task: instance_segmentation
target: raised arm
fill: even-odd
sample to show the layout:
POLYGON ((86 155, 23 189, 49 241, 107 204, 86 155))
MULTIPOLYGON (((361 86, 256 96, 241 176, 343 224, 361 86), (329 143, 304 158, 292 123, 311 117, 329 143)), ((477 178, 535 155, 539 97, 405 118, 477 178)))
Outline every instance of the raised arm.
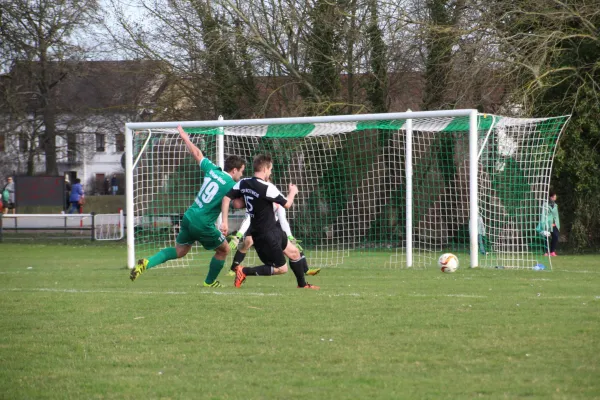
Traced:
POLYGON ((183 129, 181 126, 178 126, 178 130, 181 138, 184 142, 188 150, 197 161, 200 162, 202 161, 204 157, 202 151, 190 141, 189 136, 183 129))

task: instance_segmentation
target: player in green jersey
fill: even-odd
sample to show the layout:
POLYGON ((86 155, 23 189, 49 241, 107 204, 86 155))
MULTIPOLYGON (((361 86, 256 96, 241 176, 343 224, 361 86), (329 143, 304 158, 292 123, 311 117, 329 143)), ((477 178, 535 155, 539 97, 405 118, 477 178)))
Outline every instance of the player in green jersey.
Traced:
POLYGON ((211 260, 208 273, 203 286, 216 287, 222 286, 216 279, 222 268, 230 249, 225 237, 216 227, 215 223, 221 211, 221 202, 226 193, 241 179, 245 166, 244 160, 238 156, 229 156, 225 161, 225 172, 215 165, 191 142, 187 133, 179 125, 178 129, 181 137, 190 153, 199 163, 201 169, 205 175, 203 184, 199 191, 195 200, 185 213, 181 222, 180 231, 176 240, 176 247, 165 248, 147 259, 140 259, 130 275, 130 279, 133 281, 146 270, 173 259, 184 257, 190 250, 193 244, 198 240, 206 250, 215 250, 215 254, 211 260))

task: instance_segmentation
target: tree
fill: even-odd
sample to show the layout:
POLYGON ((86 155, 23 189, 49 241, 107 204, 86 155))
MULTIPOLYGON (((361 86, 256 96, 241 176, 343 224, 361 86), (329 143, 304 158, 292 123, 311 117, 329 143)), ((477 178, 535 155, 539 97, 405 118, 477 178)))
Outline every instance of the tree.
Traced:
POLYGON ((460 38, 458 26, 462 15, 464 4, 462 0, 453 1, 449 0, 426 0, 425 5, 428 15, 428 22, 425 26, 425 49, 426 53, 425 66, 425 90, 423 104, 424 110, 432 110, 451 107, 452 99, 447 99, 447 92, 453 67, 454 46, 457 46, 460 38))
POLYGON ((177 0, 163 3, 156 3, 143 0, 139 0, 136 5, 144 11, 143 19, 151 24, 138 23, 119 7, 116 2, 112 2, 112 8, 116 10, 119 32, 115 34, 113 29, 110 30, 114 40, 135 58, 161 60, 163 67, 162 72, 168 77, 172 86, 171 92, 172 98, 179 97, 180 101, 171 102, 168 112, 162 116, 176 115, 180 118, 195 119, 215 119, 220 115, 230 118, 247 118, 254 115, 257 104, 257 88, 254 82, 256 72, 249 49, 247 34, 239 20, 232 19, 217 2, 177 0))
POLYGON ((573 1, 549 0, 539 1, 522 0, 514 2, 495 1, 487 5, 489 19, 486 25, 494 28, 505 73, 513 77, 516 87, 511 99, 513 106, 518 106, 523 114, 529 116, 547 116, 572 114, 571 120, 562 136, 556 156, 552 179, 552 187, 557 191, 561 207, 561 232, 568 234, 569 245, 575 249, 581 250, 600 247, 600 125, 597 114, 600 107, 600 30, 600 14, 596 3, 573 1))
MULTIPOLYGON (((0 60, 12 61, 12 65, 2 64, 3 69, 18 71, 18 75, 27 79, 13 82, 11 95, 27 96, 26 113, 33 116, 35 128, 30 133, 31 144, 38 140, 45 157, 45 173, 51 175, 58 174, 56 138, 60 133, 57 127, 57 117, 55 89, 60 82, 68 76, 70 69, 69 61, 80 59, 84 54, 73 37, 74 31, 93 22, 98 6, 96 0, 15 0, 0 3, 0 60)), ((12 100, 5 98, 4 103, 12 100)))
POLYGON ((387 96, 388 72, 386 46, 383 38, 383 34, 379 26, 379 22, 377 4, 375 0, 369 0, 370 21, 367 28, 367 32, 370 54, 370 74, 367 83, 367 88, 366 92, 367 98, 371 104, 373 112, 381 113, 388 111, 387 96))

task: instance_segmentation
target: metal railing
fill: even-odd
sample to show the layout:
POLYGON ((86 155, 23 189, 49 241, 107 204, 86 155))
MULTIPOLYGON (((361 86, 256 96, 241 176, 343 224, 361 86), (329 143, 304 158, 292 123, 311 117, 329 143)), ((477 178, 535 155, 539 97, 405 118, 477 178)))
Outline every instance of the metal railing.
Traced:
POLYGON ((6 237, 5 233, 16 233, 35 232, 41 234, 47 234, 45 238, 69 239, 80 238, 84 239, 88 238, 92 241, 99 240, 119 240, 124 237, 125 227, 125 220, 123 212, 121 211, 117 214, 98 214, 94 213, 84 214, 0 214, 0 242, 6 237), (52 233, 66 233, 79 232, 79 235, 72 235, 67 237, 52 235, 52 233))

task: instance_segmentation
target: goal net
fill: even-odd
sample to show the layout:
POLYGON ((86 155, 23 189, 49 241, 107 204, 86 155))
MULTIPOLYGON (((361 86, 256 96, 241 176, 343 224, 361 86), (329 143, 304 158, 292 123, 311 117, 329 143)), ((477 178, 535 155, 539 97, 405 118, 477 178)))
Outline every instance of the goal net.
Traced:
MULTIPOLYGON (((252 158, 258 154, 269 153, 274 161, 272 181, 285 193, 290 182, 299 185, 299 194, 287 215, 294 236, 300 240, 312 267, 433 267, 442 251, 459 254, 461 265, 512 268, 531 268, 543 260, 547 240, 539 233, 541 213, 548 194, 552 162, 558 138, 568 118, 522 119, 476 114, 471 109, 449 112, 428 112, 268 120, 181 122, 193 141, 214 163, 221 163, 224 156, 235 154, 246 159, 246 175, 252 175, 252 158)), ((181 219, 202 186, 203 174, 179 137, 175 123, 128 123, 131 181, 127 208, 134 226, 129 241, 129 267, 134 259, 150 256, 162 248, 174 246, 181 219)), ((213 253, 196 246, 185 258, 171 261, 163 266, 207 265, 213 253)), ((230 216, 230 234, 235 232, 244 215, 243 209, 230 216)), ((244 264, 258 263, 251 250, 244 264)))

